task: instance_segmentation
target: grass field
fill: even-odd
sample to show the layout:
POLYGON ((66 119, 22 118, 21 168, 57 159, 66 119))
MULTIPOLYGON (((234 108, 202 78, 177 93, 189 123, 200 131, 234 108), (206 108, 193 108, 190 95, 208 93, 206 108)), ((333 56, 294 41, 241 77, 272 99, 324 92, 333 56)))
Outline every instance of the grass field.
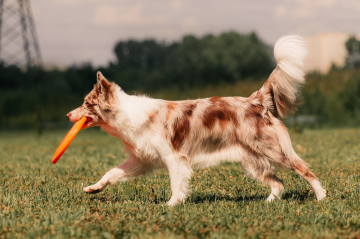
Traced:
POLYGON ((360 143, 360 129, 346 129, 306 130, 301 134, 292 134, 293 145, 298 154, 312 165, 313 170, 328 191, 328 199, 318 203, 309 185, 295 174, 279 170, 278 175, 284 182, 286 187, 284 198, 271 203, 264 202, 270 192, 269 188, 247 178, 237 164, 229 163, 208 169, 196 170, 191 181, 192 193, 185 204, 170 208, 165 203, 170 197, 169 177, 166 171, 157 171, 153 176, 140 178, 123 184, 118 184, 97 195, 85 195, 81 189, 96 182, 105 173, 125 160, 126 156, 121 141, 97 129, 82 130, 56 165, 50 163, 53 154, 67 130, 47 131, 40 137, 36 137, 34 132, 0 132, 0 238, 115 238, 276 238, 360 238, 360 205, 359 201, 360 167, 359 161, 360 143))

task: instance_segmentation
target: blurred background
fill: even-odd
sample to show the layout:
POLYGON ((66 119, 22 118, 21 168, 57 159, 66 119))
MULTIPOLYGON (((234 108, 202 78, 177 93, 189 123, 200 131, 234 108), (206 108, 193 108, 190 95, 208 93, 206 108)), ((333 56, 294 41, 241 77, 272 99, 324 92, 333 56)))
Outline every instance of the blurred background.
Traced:
POLYGON ((221 1, 209 0, 168 0, 137 0, 0 0, 0 130, 23 129, 37 129, 38 133, 49 128, 69 127, 66 113, 82 104, 83 98, 92 88, 96 81, 96 71, 100 70, 108 80, 118 83, 128 94, 146 94, 156 98, 175 100, 215 96, 247 96, 260 88, 274 68, 273 45, 279 37, 289 34, 301 34, 308 43, 309 53, 305 66, 307 74, 307 85, 303 91, 304 102, 296 116, 286 121, 288 127, 303 128, 360 126, 360 0, 261 0, 253 1, 225 0, 221 1))

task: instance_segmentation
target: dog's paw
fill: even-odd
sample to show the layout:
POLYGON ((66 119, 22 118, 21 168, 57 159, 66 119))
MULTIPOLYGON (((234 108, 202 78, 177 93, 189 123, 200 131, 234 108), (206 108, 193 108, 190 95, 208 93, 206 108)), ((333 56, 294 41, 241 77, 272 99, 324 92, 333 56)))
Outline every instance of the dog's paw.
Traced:
POLYGON ((271 195, 267 198, 266 202, 273 202, 276 198, 273 194, 269 194, 271 195))
POLYGON ((97 189, 92 188, 92 186, 88 186, 88 187, 83 188, 83 190, 85 193, 94 194, 101 192, 103 190, 97 189))
POLYGON ((321 191, 316 194, 318 202, 319 201, 320 201, 326 198, 326 191, 327 190, 323 189, 321 191))
POLYGON ((182 203, 182 200, 179 198, 171 197, 169 201, 167 203, 168 206, 172 206, 171 207, 176 205, 182 203))

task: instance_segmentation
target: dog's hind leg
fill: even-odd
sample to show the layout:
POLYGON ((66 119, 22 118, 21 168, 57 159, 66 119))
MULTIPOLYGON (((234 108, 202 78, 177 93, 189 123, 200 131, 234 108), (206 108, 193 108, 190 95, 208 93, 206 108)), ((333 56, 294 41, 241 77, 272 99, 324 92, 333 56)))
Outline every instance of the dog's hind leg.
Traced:
POLYGON ((296 172, 299 175, 305 179, 312 187, 316 195, 318 202, 326 197, 326 191, 321 185, 321 184, 316 177, 309 169, 305 162, 294 152, 294 158, 293 160, 289 160, 284 154, 281 150, 277 150, 274 146, 272 151, 264 150, 265 153, 268 157, 270 161, 276 165, 281 168, 285 168, 296 172))
POLYGON ((297 156, 295 159, 295 161, 293 164, 293 169, 296 173, 302 177, 310 184, 314 191, 316 195, 318 202, 326 197, 326 191, 321 185, 321 184, 313 173, 309 170, 307 166, 303 161, 302 159, 297 156))
POLYGON ((264 149, 263 151, 270 161, 279 167, 288 169, 294 171, 299 175, 305 179, 312 187, 316 195, 318 202, 326 197, 326 191, 321 185, 321 184, 313 173, 309 169, 305 162, 293 151, 293 159, 291 160, 284 154, 279 145, 271 145, 273 149, 264 149))
POLYGON ((267 200, 268 201, 272 201, 276 198, 281 199, 282 195, 284 191, 284 185, 282 181, 275 175, 275 168, 272 164, 268 159, 260 155, 254 155, 242 160, 240 164, 247 175, 256 180, 269 185, 271 189, 271 193, 267 200))
POLYGON ((83 191, 87 193, 91 193, 91 194, 100 192, 104 190, 107 186, 112 185, 118 182, 124 182, 132 179, 138 176, 146 174, 152 172, 152 166, 144 164, 142 162, 132 155, 130 155, 128 159, 124 163, 117 167, 112 169, 105 174, 100 181, 93 185, 84 188, 83 191))
POLYGON ((285 168, 294 171, 306 180, 312 187, 316 195, 318 202, 326 197, 326 191, 321 185, 321 184, 314 174, 311 172, 305 162, 297 155, 292 146, 290 138, 285 126, 280 122, 278 122, 276 133, 279 142, 274 141, 268 142, 267 147, 263 147, 262 151, 274 164, 282 168, 285 168))

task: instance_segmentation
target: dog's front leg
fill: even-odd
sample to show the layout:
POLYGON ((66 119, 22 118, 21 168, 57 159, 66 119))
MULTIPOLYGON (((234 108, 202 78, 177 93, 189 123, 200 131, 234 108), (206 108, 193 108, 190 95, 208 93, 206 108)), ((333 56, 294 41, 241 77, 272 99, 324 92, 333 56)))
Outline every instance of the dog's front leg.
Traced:
POLYGON ((152 166, 143 163, 133 155, 130 155, 128 159, 124 163, 117 167, 112 169, 105 174, 100 181, 93 185, 84 188, 83 191, 87 193, 97 193, 102 191, 109 185, 113 185, 118 182, 124 182, 132 179, 140 175, 143 175, 152 171, 152 166))
POLYGON ((170 207, 180 203, 183 203, 190 192, 188 188, 189 181, 193 172, 188 162, 186 157, 177 157, 172 154, 165 157, 164 158, 165 163, 169 172, 170 179, 171 183, 172 196, 167 203, 170 207))

